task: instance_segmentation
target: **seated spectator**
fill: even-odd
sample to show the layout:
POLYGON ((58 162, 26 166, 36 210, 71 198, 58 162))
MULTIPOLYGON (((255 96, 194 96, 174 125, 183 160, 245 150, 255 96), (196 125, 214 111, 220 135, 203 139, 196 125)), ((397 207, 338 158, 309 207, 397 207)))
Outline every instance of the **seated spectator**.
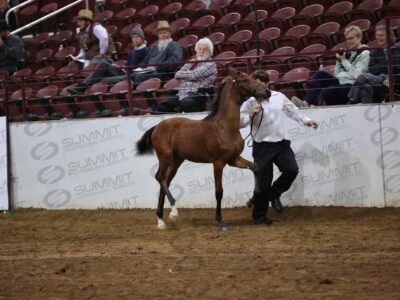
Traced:
POLYGON ((303 100, 296 97, 292 97, 293 103, 297 106, 302 106, 307 107, 311 105, 317 105, 318 98, 321 92, 326 105, 332 105, 347 104, 349 101, 348 94, 357 77, 362 73, 366 72, 368 68, 369 58, 369 50, 366 50, 367 46, 362 44, 362 30, 357 26, 349 26, 344 33, 350 51, 339 51, 336 55, 337 60, 334 72, 334 76, 322 70, 316 72, 313 78, 309 83, 309 87, 303 100))
POLYGON ((17 29, 17 17, 16 19, 15 14, 13 11, 9 13, 8 18, 8 20, 6 20, 6 16, 8 11, 9 11, 12 6, 9 5, 7 0, 0 0, 0 20, 4 20, 8 21, 8 25, 10 26, 10 30, 13 31, 16 29, 17 29))
MULTIPOLYGON (((97 67, 95 71, 91 74, 81 83, 78 86, 70 88, 66 91, 73 95, 78 94, 84 94, 87 89, 92 85, 99 82, 108 77, 111 77, 115 83, 127 79, 126 71, 121 69, 114 65, 109 62, 101 62, 97 67)), ((148 47, 147 47, 143 30, 139 27, 134 27, 131 32, 132 43, 134 47, 130 52, 127 59, 126 66, 137 66, 143 64, 143 61, 146 57, 149 51, 148 47)))
MULTIPOLYGON (((157 45, 153 46, 142 64, 166 64, 147 68, 141 71, 134 72, 134 83, 137 85, 146 80, 152 78, 158 78, 165 82, 173 78, 176 69, 174 65, 170 65, 179 62, 182 57, 182 50, 180 45, 176 42, 172 40, 171 36, 173 32, 173 28, 169 25, 168 21, 159 21, 155 34, 158 36, 158 41, 157 45)), ((106 81, 111 85, 115 82, 107 79, 106 81)))
MULTIPOLYGON (((10 8, 10 7, 7 0, 0 0, 0 20, 6 20, 6 15, 10 8)), ((8 18, 9 29, 12 31, 16 29, 17 29, 17 22, 15 14, 13 10, 9 15, 8 18)))
POLYGON ((177 96, 172 97, 158 104, 151 112, 174 112, 178 111, 189 112, 194 112, 205 111, 208 97, 207 98, 206 90, 213 86, 217 75, 217 68, 215 63, 211 61, 202 62, 202 61, 211 59, 213 54, 213 43, 207 38, 203 38, 198 41, 195 46, 196 55, 195 59, 187 63, 175 74, 175 78, 180 81, 179 88, 177 96))
MULTIPOLYGON (((378 25, 375 30, 375 37, 378 43, 381 48, 373 50, 370 55, 369 68, 368 67, 369 72, 359 75, 349 93, 349 97, 350 99, 349 104, 365 103, 374 103, 374 90, 380 87, 384 87, 384 82, 388 77, 388 69, 387 50, 386 48, 387 44, 386 25, 378 25)), ((394 44, 396 40, 396 37, 392 29, 390 30, 390 37, 389 39, 392 47, 393 67, 393 71, 396 86, 400 84, 400 43, 394 44)))
POLYGON ((98 23, 93 23, 93 12, 86 9, 80 10, 76 18, 80 31, 80 46, 81 48, 79 54, 71 57, 75 63, 82 67, 95 63, 99 63, 103 61, 112 62, 111 54, 116 51, 112 40, 105 27, 98 23))
POLYGON ((20 65, 24 58, 24 47, 23 40, 19 36, 10 34, 10 30, 9 26, 5 20, 0 20, 0 70, 7 71, 10 75, 17 71, 18 65, 20 65))

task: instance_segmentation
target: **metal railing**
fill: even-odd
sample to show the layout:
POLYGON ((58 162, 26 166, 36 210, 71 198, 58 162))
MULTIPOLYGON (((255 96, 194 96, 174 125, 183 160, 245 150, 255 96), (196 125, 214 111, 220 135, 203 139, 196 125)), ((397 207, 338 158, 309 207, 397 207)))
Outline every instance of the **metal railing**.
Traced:
POLYGON ((9 16, 11 12, 18 10, 18 9, 28 5, 29 4, 30 4, 36 1, 37 0, 28 0, 24 2, 17 5, 13 7, 8 10, 5 16, 5 20, 6 20, 8 24, 9 22, 9 16))
MULTIPOLYGON (((49 14, 38 19, 13 31, 11 34, 16 34, 34 26, 35 25, 40 23, 54 16, 59 14, 72 7, 83 2, 85 2, 87 6, 88 4, 88 0, 78 0, 76 1, 71 3, 53 12, 49 13, 49 14)), ((33 0, 28 0, 28 1, 32 1, 33 0)))

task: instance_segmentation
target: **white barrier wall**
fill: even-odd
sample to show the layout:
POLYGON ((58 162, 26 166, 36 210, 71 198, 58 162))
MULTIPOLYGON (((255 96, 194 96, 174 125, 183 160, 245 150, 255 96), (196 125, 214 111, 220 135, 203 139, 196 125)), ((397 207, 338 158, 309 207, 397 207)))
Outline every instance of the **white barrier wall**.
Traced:
MULTIPOLYGON (((146 130, 167 117, 151 116, 67 121, 20 123, 12 124, 11 131, 14 207, 36 207, 54 209, 79 208, 87 209, 104 208, 156 208, 159 186, 154 177, 158 164, 155 156, 136 157, 134 145, 146 130)), ((400 152, 399 125, 400 105, 381 105, 307 109, 304 113, 320 121, 321 127, 317 130, 302 126, 290 120, 287 121, 287 130, 300 167, 300 173, 291 189, 281 198, 285 205, 329 205, 378 207, 389 206, 400 206, 400 152)), ((178 201, 178 207, 215 207, 212 165, 184 162, 171 185, 171 191, 178 201)), ((253 176, 249 170, 226 167, 224 171, 224 207, 243 206, 252 194, 253 176)), ((246 147, 242 156, 251 159, 251 148, 246 147)), ((195 114, 188 117, 199 119, 205 114, 195 114)), ((247 135, 249 127, 242 130, 243 137, 247 135)))
POLYGON ((7 149, 7 124, 6 117, 0 117, 0 211, 5 210, 9 210, 8 187, 8 176, 7 149))

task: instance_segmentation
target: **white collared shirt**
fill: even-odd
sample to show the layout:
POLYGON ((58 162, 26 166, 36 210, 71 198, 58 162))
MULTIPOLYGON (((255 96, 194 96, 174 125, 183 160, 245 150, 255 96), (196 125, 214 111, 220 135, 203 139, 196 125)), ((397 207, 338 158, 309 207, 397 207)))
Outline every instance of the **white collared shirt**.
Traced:
POLYGON ((264 111, 261 123, 260 120, 262 113, 261 111, 254 116, 253 126, 252 131, 254 142, 260 142, 264 141, 269 142, 278 142, 287 139, 287 132, 285 126, 283 114, 305 126, 310 119, 310 118, 303 116, 298 109, 283 93, 275 91, 271 91, 271 96, 269 101, 262 101, 260 105, 254 97, 249 98, 241 107, 240 123, 242 128, 250 124, 251 120, 250 121, 249 113, 255 108, 262 105, 264 111), (259 124, 260 124, 260 128, 258 129, 259 124))

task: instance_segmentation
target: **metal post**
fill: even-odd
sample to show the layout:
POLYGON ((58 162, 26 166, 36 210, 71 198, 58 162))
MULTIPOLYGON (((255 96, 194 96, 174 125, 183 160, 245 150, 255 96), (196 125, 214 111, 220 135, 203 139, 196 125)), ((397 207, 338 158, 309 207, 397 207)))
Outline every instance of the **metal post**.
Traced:
POLYGON ((130 66, 127 67, 127 71, 128 89, 128 94, 127 92, 128 98, 128 105, 129 115, 132 115, 133 113, 133 104, 132 102, 133 98, 132 75, 132 70, 130 66))
POLYGON ((255 0, 255 16, 256 28, 255 32, 256 36, 256 42, 257 54, 256 65, 257 69, 259 68, 260 64, 260 57, 259 59, 260 53, 260 47, 259 34, 259 30, 258 13, 258 7, 259 1, 257 0, 255 0))
POLYGON ((390 20, 389 18, 385 18, 386 36, 386 47, 387 51, 388 67, 389 90, 389 96, 390 102, 396 101, 395 100, 395 92, 394 81, 393 66, 392 47, 390 39, 390 20))

